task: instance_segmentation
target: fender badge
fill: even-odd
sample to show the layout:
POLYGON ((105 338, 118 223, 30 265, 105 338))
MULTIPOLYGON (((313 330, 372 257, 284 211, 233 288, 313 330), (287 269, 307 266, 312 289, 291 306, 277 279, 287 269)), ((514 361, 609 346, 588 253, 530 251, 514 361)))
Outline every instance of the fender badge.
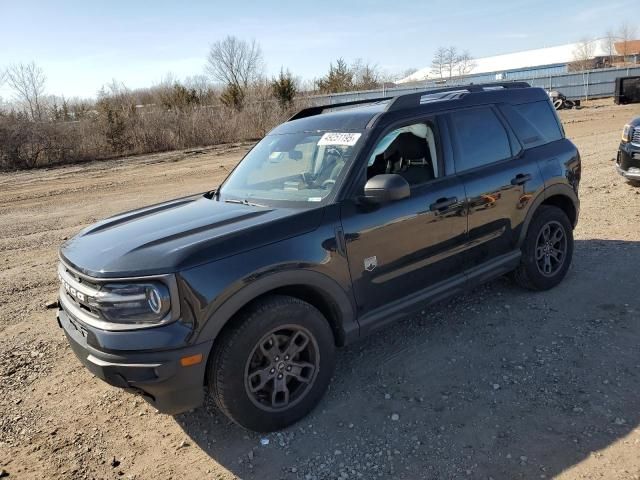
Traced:
POLYGON ((365 270, 370 272, 374 270, 377 266, 377 258, 376 256, 372 256, 364 259, 364 266, 365 270))

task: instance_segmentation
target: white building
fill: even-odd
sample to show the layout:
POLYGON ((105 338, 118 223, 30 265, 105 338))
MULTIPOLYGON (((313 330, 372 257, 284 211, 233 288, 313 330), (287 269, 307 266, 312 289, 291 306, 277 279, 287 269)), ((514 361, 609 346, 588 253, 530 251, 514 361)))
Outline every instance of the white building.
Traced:
MULTIPOLYGON (((465 75, 479 81, 514 80, 521 78, 541 77, 549 75, 565 73, 568 69, 568 65, 583 57, 585 50, 593 58, 609 56, 608 42, 604 39, 598 39, 589 43, 588 48, 584 48, 584 44, 576 43, 530 50, 474 59, 472 69, 465 75)), ((426 80, 436 80, 440 77, 432 72, 431 66, 427 66, 396 82, 401 84, 406 83, 418 82, 426 80)))

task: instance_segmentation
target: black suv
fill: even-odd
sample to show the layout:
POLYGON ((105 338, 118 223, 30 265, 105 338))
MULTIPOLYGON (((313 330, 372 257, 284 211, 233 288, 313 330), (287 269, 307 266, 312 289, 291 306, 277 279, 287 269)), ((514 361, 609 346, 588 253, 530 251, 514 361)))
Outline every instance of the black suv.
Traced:
POLYGON ((640 117, 637 117, 624 126, 621 140, 616 161, 616 168, 618 173, 630 181, 636 183, 640 182, 640 117))
POLYGON ((267 432, 284 427, 306 415, 321 398, 333 374, 335 350, 428 304, 510 272, 519 284, 542 291, 560 283, 569 268, 573 250, 573 231, 579 212, 578 187, 581 173, 580 154, 565 134, 545 91, 520 82, 459 87, 302 110, 255 145, 218 189, 117 215, 87 228, 61 246, 58 271, 61 282, 58 319, 76 355, 91 372, 111 384, 143 396, 162 412, 178 413, 201 405, 208 394, 225 414, 245 428, 267 432))

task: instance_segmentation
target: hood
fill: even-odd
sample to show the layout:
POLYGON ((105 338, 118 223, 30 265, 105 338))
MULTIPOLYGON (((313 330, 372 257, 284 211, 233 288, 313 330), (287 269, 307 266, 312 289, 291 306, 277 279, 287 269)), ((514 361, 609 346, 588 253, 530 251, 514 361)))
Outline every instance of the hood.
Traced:
POLYGON ((314 230, 320 224, 323 208, 306 210, 283 208, 267 208, 228 203, 197 195, 163 203, 121 214, 99 222, 85 229, 62 245, 60 252, 61 257, 66 263, 87 275, 100 278, 142 276, 175 272, 232 255, 314 230))

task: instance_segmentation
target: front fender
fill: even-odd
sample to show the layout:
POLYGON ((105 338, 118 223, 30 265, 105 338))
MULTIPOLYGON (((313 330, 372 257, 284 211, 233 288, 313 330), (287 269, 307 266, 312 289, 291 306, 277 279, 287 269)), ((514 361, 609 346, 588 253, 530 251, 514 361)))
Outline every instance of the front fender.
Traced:
POLYGON ((321 273, 315 271, 292 268, 291 270, 272 273, 268 273, 230 296, 222 305, 210 312, 198 337, 196 343, 209 339, 215 339, 227 322, 243 307, 262 295, 279 288, 300 285, 313 289, 329 301, 339 320, 337 326, 340 331, 338 343, 346 343, 357 338, 359 331, 352 304, 346 292, 333 280, 321 273))
POLYGON ((198 343, 215 339, 227 322, 244 306, 261 295, 282 287, 302 286, 312 289, 328 302, 336 319, 340 343, 350 341, 358 336, 359 331, 347 263, 345 258, 337 252, 333 228, 326 226, 307 234, 280 242, 181 272, 178 277, 181 294, 184 320, 193 324, 194 332, 190 343, 198 343))

